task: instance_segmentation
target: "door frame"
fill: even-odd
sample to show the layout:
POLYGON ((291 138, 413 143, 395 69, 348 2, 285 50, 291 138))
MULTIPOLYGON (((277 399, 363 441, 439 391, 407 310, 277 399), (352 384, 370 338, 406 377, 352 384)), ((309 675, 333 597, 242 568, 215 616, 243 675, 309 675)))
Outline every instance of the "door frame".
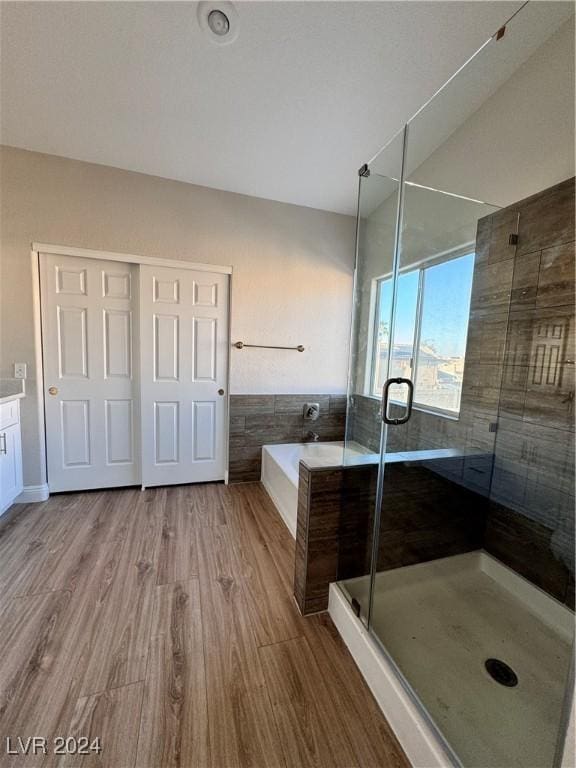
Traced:
POLYGON ((31 248, 36 377, 37 392, 36 397, 41 464, 44 471, 44 482, 38 500, 46 500, 49 496, 49 483, 47 462, 45 398, 42 327, 40 260, 41 254, 51 254, 141 265, 148 265, 217 273, 228 275, 228 321, 226 329, 228 344, 226 383, 226 414, 223 437, 226 448, 225 473, 224 480, 228 484, 229 452, 228 448, 229 442, 230 381, 231 356, 230 352, 233 266, 229 265, 221 265, 131 254, 43 243, 33 242, 31 248))

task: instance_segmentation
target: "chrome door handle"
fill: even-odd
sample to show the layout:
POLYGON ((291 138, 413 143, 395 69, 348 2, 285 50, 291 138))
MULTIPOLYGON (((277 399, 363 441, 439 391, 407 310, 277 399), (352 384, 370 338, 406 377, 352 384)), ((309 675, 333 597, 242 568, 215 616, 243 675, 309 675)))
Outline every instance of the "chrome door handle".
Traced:
POLYGON ((0 454, 7 454, 7 446, 6 433, 2 433, 1 435, 0 433, 0 442, 1 440, 0 449, 0 454))
POLYGON ((413 396, 413 383, 409 378, 396 377, 387 379, 383 386, 382 403, 382 419, 386 424, 393 425, 401 425, 406 423, 410 418, 412 412, 413 396), (405 411, 405 415, 401 418, 392 418, 388 417, 388 413, 389 391, 392 384, 405 384, 408 388, 408 394, 407 403, 405 411))

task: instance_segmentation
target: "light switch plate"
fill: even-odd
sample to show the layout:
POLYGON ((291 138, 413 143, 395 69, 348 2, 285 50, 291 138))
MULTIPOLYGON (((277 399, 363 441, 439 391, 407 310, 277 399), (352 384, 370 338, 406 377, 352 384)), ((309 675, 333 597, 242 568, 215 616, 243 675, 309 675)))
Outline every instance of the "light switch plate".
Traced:
POLYGON ((14 363, 14 377, 18 379, 26 379, 27 375, 27 363, 14 363))

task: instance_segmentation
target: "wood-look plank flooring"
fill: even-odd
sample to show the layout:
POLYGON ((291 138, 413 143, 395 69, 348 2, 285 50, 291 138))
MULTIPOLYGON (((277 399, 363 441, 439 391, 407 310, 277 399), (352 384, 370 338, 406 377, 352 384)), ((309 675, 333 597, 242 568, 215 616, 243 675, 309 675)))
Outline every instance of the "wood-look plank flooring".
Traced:
POLYGON ((140 490, 130 489, 53 496, 45 503, 12 508, 0 526, 0 767, 69 766, 224 768, 404 768, 409 764, 326 613, 302 619, 291 596, 295 544, 259 482, 228 487, 216 484, 140 490), (54 736, 101 738, 101 754, 57 756, 51 753, 54 736), (47 738, 49 755, 7 755, 6 736, 14 743, 36 735, 47 738))

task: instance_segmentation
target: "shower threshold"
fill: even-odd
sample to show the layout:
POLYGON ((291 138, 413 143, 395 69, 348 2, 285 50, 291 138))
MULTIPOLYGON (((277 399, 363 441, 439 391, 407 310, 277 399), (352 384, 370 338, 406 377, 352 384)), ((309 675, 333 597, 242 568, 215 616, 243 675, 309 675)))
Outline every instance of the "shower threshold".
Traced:
POLYGON ((369 577, 362 577, 331 586, 329 610, 339 630, 414 766, 446 765, 448 760, 467 766, 548 766, 553 764, 566 681, 570 660, 574 613, 482 550, 376 574, 372 618, 373 636, 354 615, 347 601, 357 599, 365 613, 368 605, 369 577), (487 670, 486 662, 494 659, 509 667, 517 677, 517 686, 501 685, 487 670), (432 727, 425 711, 437 727, 432 727))

